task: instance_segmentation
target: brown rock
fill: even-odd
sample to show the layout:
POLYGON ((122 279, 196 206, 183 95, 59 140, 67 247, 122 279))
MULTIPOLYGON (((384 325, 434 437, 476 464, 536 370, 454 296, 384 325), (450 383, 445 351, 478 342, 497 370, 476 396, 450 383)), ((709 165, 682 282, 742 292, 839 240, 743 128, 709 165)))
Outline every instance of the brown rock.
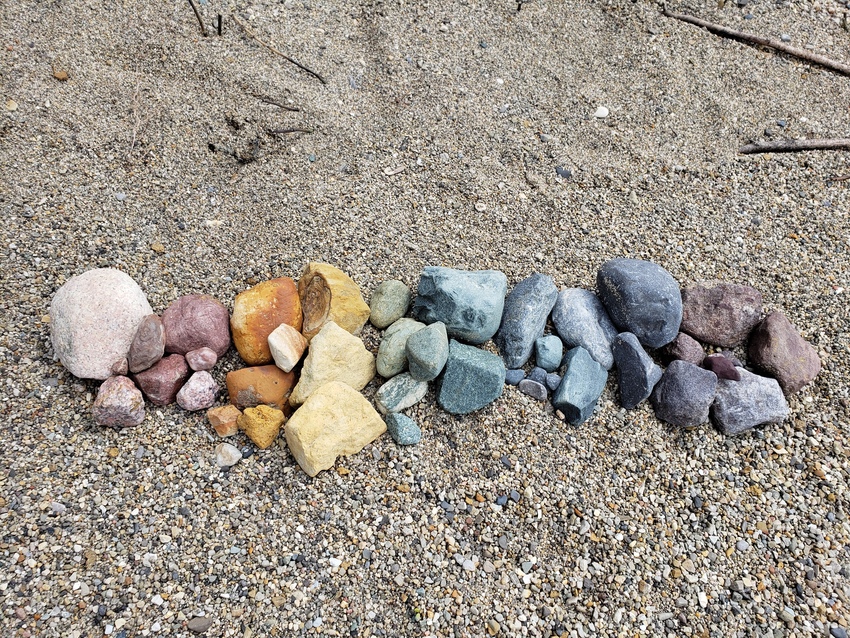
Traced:
POLYGON ((706 354, 702 345, 690 336, 684 333, 680 332, 673 341, 662 348, 662 352, 664 357, 667 361, 680 360, 686 361, 695 365, 700 365, 705 358, 706 354))
POLYGON ((216 365, 218 358, 215 352, 211 348, 204 347, 188 352, 185 356, 187 363, 192 370, 199 371, 211 370, 216 365))
POLYGON ((112 427, 125 427, 136 426, 143 422, 145 416, 144 399, 142 394, 128 377, 122 376, 114 376, 107 379, 100 387, 92 409, 94 421, 100 425, 112 427))
POLYGON ((298 283, 298 291, 300 296, 303 314, 302 334, 309 340, 320 331, 325 323, 332 321, 350 333, 357 335, 370 316, 370 308, 365 302, 357 285, 350 277, 340 270, 328 264, 311 262, 306 267, 298 283))
POLYGON ((213 349, 219 358, 225 354, 230 344, 229 317, 228 309, 210 295, 185 295, 174 301, 161 316, 166 335, 166 352, 184 355, 190 351, 205 347, 213 349))
POLYGON ((177 394, 190 375, 190 371, 184 357, 178 354, 173 354, 162 359, 153 366, 144 371, 134 375, 134 379, 146 397, 157 406, 164 406, 175 402, 177 394))
POLYGON ((261 449, 266 449, 272 445, 286 419, 283 411, 264 405, 260 405, 254 408, 247 408, 238 419, 238 427, 261 449))
POLYGON ((210 424, 215 430, 220 437, 228 437, 237 433, 238 429, 238 419, 243 413, 235 406, 229 403, 228 405, 212 408, 207 411, 206 415, 210 424))
POLYGON ((680 330, 703 342, 724 347, 735 347, 744 342, 752 329, 760 320, 762 309, 762 296, 757 290, 749 286, 717 281, 700 282, 682 290, 683 317, 680 330))
POLYGON ((295 376, 293 372, 286 373, 274 365, 261 366, 245 368, 229 372, 226 377, 226 383, 230 400, 232 404, 242 409, 265 404, 280 409, 287 405, 289 394, 295 382, 295 376))
POLYGON ((137 329, 129 350, 127 358, 130 372, 137 373, 150 368, 163 357, 165 350, 165 331, 161 320, 157 314, 149 314, 143 318, 137 329))
POLYGON ((272 355, 268 343, 268 336, 282 324, 288 324, 300 332, 302 325, 301 301, 294 281, 286 276, 261 283, 237 295, 234 304, 231 326, 234 344, 243 360, 250 365, 260 365, 272 362, 272 355))
POLYGON ((821 362, 813 346, 804 339, 783 313, 774 310, 751 332, 748 350, 749 362, 776 378, 786 395, 794 394, 816 377, 821 368, 821 362))

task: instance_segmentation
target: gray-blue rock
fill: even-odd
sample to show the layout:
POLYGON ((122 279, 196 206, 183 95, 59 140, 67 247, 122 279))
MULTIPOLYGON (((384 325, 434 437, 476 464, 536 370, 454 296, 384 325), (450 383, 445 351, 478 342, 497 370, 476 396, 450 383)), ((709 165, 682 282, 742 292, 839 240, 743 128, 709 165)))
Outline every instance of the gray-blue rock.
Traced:
POLYGON ((502 358, 489 352, 451 340, 449 346, 449 356, 446 364, 438 397, 439 405, 448 412, 454 414, 464 414, 480 409, 493 401, 501 395, 503 390, 506 370, 502 358))
POLYGON ((423 270, 418 287, 418 294, 414 302, 412 313, 415 318, 427 324, 442 321, 446 326, 449 336, 474 344, 480 344, 491 338, 497 331, 501 321, 507 287, 507 278, 503 273, 494 270, 476 271, 465 271, 433 266, 428 266, 423 270))
POLYGON ((607 372, 604 367, 594 360, 586 349, 579 347, 575 347, 567 352, 564 358, 565 371, 561 383, 555 391, 552 400, 554 407, 562 412, 568 422, 574 425, 579 425, 590 417, 603 390, 607 381, 607 372))
POLYGON ((444 368, 448 355, 448 338, 445 324, 441 322, 436 322, 410 335, 406 344, 406 354, 410 375, 415 379, 421 381, 429 381, 435 379, 444 368))
POLYGON ((654 387, 660 379, 663 373, 661 368, 655 364, 646 352, 635 335, 628 332, 624 332, 617 335, 612 344, 612 350, 618 371, 621 401, 622 408, 632 409, 649 397, 654 387))
POLYGON ((535 273, 517 284, 505 301, 503 314, 499 330, 494 340, 508 368, 519 368, 527 362, 531 355, 535 340, 543 335, 548 316, 557 298, 557 289, 551 277, 539 273, 535 273))
POLYGON ((693 428, 707 421, 709 416, 709 410, 715 398, 718 380, 714 373, 682 360, 674 360, 670 364, 655 387, 650 398, 657 417, 671 424, 686 428, 693 428))
POLYGON ((505 382, 509 385, 516 386, 524 379, 526 378, 525 372, 520 369, 512 369, 510 370, 506 370, 505 382))
POLYGON ((542 368, 550 373, 553 372, 559 368, 564 354, 563 343, 560 337, 556 335, 548 335, 543 337, 538 338, 535 342, 536 363, 538 367, 542 368))
POLYGON ((425 327, 423 323, 407 318, 401 318, 392 324, 386 331, 379 347, 376 363, 376 367, 378 374, 385 378, 391 378, 402 372, 407 367, 406 346, 407 340, 411 335, 425 327))
POLYGON ((546 377, 547 373, 545 369, 538 367, 534 367, 528 375, 528 378, 534 381, 545 385, 546 377))
POLYGON ((556 373, 548 373, 546 376, 545 386, 551 391, 555 391, 562 381, 562 377, 556 373))
POLYGON ((615 325, 622 330, 635 334, 643 345, 652 348, 658 348, 672 341, 678 334, 682 319, 683 311, 680 287, 671 274, 659 265, 643 260, 619 258, 607 261, 597 272, 597 286, 600 298, 615 325))
POLYGON ((418 381, 412 378, 409 373, 403 373, 392 378, 380 387, 375 396, 375 401, 379 411, 384 414, 399 412, 412 406, 422 400, 427 392, 428 386, 427 382, 418 381))
POLYGON ((387 426, 387 430, 395 442, 400 445, 413 445, 419 443, 422 437, 422 432, 418 425, 410 418, 404 415, 396 413, 391 413, 386 415, 385 420, 387 426))
POLYGON ((411 293, 409 289, 403 282, 396 280, 387 280, 378 285, 372 296, 370 304, 370 322, 376 327, 380 329, 386 328, 405 315, 409 306, 411 298, 411 293))
POLYGON ((539 401, 546 401, 548 397, 547 387, 535 381, 529 379, 525 379, 518 384, 519 391, 539 401))
POLYGON ((552 319, 558 334, 568 347, 580 346, 589 352, 592 358, 609 371, 613 365, 613 356, 611 350, 611 343, 618 333, 602 303, 594 293, 583 289, 573 288, 561 290, 552 312, 552 319))
POLYGON ((783 392, 777 380, 756 375, 742 368, 737 368, 740 380, 719 379, 711 413, 714 421, 720 431, 727 436, 737 435, 759 425, 767 423, 779 423, 789 416, 789 408, 783 392))

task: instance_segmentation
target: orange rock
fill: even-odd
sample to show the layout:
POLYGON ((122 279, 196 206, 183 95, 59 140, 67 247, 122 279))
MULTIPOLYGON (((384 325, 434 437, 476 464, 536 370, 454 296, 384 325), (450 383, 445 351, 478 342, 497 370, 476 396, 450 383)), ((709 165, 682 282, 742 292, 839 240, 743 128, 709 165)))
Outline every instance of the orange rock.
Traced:
POLYGON ((278 409, 282 409, 288 405, 288 398, 295 381, 295 376, 293 372, 286 373, 274 365, 266 365, 241 369, 230 372, 226 375, 226 384, 231 403, 241 409, 263 405, 269 405, 278 409))
POLYGON ((209 409, 206 414, 210 423, 220 437, 227 437, 236 434, 238 430, 237 420, 242 414, 240 410, 232 404, 209 409))
POLYGON ((232 335, 235 346, 243 360, 250 365, 260 365, 270 363, 273 359, 268 344, 268 337, 276 328, 285 323, 300 331, 302 327, 302 313, 300 297, 294 281, 286 276, 261 283, 237 295, 235 299, 231 322, 232 335))

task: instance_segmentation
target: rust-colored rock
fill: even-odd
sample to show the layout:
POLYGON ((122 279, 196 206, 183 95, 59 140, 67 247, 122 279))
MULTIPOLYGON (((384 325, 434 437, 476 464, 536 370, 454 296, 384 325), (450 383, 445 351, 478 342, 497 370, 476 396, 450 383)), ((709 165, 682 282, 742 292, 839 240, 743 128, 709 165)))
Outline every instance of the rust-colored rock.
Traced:
POLYGON ((303 316, 302 334, 309 340, 318 333, 327 322, 332 321, 347 331, 355 335, 359 333, 370 315, 370 309, 363 299, 358 286, 349 276, 337 268, 328 264, 311 262, 306 267, 298 283, 298 290, 301 301, 303 316))
POLYGON ((288 398, 295 381, 295 376, 293 372, 286 373, 274 365, 266 365, 241 369, 230 372, 226 375, 226 384, 231 403, 241 409, 263 405, 269 405, 278 409, 282 409, 288 405, 288 398))
POLYGON ((301 302, 295 282, 286 276, 261 283, 237 295, 230 323, 235 347, 244 361, 250 365, 260 365, 272 362, 273 358, 268 343, 268 336, 282 324, 287 324, 299 331, 302 329, 302 315, 301 302))
POLYGON ((183 356, 178 354, 173 354, 162 359, 153 366, 144 371, 134 375, 134 380, 147 398, 156 405, 163 406, 174 403, 178 392, 189 377, 191 372, 183 356))
POLYGON ((151 367, 163 357, 165 350, 165 332, 163 324, 159 316, 155 314, 151 314, 144 317, 138 326, 127 356, 130 373, 138 373, 151 367))
POLYGON ((184 355, 191 351, 204 347, 208 347, 215 351, 219 358, 225 354, 230 345, 229 314, 227 308, 211 296, 194 294, 180 297, 171 304, 162 315, 162 322, 165 328, 166 336, 165 352, 184 355))
POLYGON ((238 426, 237 422, 242 413, 236 406, 230 404, 209 409, 206 414, 208 421, 220 437, 228 437, 236 434, 238 430, 238 426))

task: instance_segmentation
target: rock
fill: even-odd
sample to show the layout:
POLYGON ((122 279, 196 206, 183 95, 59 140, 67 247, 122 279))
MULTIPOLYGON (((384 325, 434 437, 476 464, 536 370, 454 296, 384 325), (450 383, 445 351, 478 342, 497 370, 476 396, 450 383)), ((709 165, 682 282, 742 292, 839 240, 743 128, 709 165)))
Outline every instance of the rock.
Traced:
POLYGON ((211 627, 213 620, 209 617, 200 616, 198 617, 193 617, 187 624, 187 628, 192 632, 198 634, 203 634, 211 627))
POLYGON ((396 413, 388 413, 385 418, 387 430, 395 442, 400 445, 413 445, 419 443, 422 437, 422 432, 418 425, 410 418, 404 415, 396 413))
POLYGON ((682 301, 679 287, 672 275, 660 266, 651 262, 640 260, 619 258, 607 261, 597 272, 597 284, 600 298, 615 325, 621 330, 635 334, 642 344, 650 348, 657 348, 665 345, 674 339, 679 331, 682 317, 682 301))
POLYGON ((702 367, 715 373, 718 379, 722 379, 735 381, 739 381, 741 377, 738 369, 731 360, 720 354, 712 355, 705 358, 702 363, 702 367))
POLYGON ((657 417, 673 425, 686 428, 693 428, 707 421, 710 407, 714 400, 717 386, 717 378, 714 373, 682 360, 674 360, 667 368, 651 394, 651 401, 657 417))
POLYGON ((127 376, 129 373, 129 364, 128 359, 125 357, 114 363, 111 368, 112 376, 127 376))
POLYGON ((449 346, 449 356, 446 364, 438 397, 439 405, 450 414, 466 414, 482 408, 502 395, 506 370, 501 358, 489 352, 451 340, 449 346))
POLYGON ((243 409, 260 405, 267 405, 281 410, 288 405, 288 399, 295 381, 295 375, 291 372, 287 373, 272 365, 245 368, 229 372, 226 376, 226 384, 230 402, 238 408, 243 409))
POLYGON ((560 384, 563 378, 558 374, 554 373, 548 373, 546 376, 545 385, 549 390, 554 392, 560 384))
POLYGON ((138 373, 151 367, 163 357, 165 350, 165 331, 160 317, 155 314, 149 314, 142 319, 138 326, 127 355, 128 371, 134 373, 138 373))
POLYGON ((385 329, 406 314, 411 301, 411 291, 403 282, 396 280, 387 280, 378 285, 371 298, 369 321, 378 329, 385 329))
POLYGON ((107 378, 100 387, 92 409, 94 422, 98 425, 112 427, 127 427, 136 426, 142 423, 145 417, 144 399, 142 394, 128 377, 122 376, 115 376, 107 378))
POLYGON ((564 414, 567 421, 574 425, 578 425, 590 418, 607 381, 607 371, 602 365, 594 360, 588 351, 581 347, 577 346, 568 351, 564 358, 565 371, 561 383, 555 391, 552 398, 552 405, 564 414))
POLYGON ((194 294, 181 296, 171 304, 162 315, 162 320, 166 334, 166 352, 184 355, 189 352, 204 347, 212 348, 220 359, 226 352, 230 346, 229 315, 227 308, 211 296, 194 294))
POLYGON ((530 379, 523 379, 518 385, 519 391, 539 401, 546 401, 548 398, 548 392, 546 386, 530 379))
POLYGON ((682 360, 700 366, 706 355, 703 346, 693 338, 683 332, 679 332, 675 338, 663 348, 662 353, 667 362, 674 360, 682 360))
POLYGON ((270 334, 282 324, 287 324, 300 332, 302 328, 302 318, 301 301, 294 281, 286 276, 263 282, 238 294, 235 299, 230 323, 234 344, 242 359, 249 365, 261 365, 271 363, 273 358, 268 341, 270 334))
POLYGON ((207 347, 203 347, 189 352, 184 356, 189 367, 194 371, 207 371, 213 369, 219 359, 214 350, 207 347))
POLYGON ((413 378, 419 381, 429 381, 435 379, 444 368, 448 355, 448 339, 446 327, 442 322, 435 322, 422 329, 417 331, 410 335, 406 342, 405 350, 410 374, 413 378))
POLYGON ((291 325, 284 323, 275 329, 268 337, 269 348, 276 365, 285 372, 290 372, 299 362, 308 345, 307 339, 291 325))
POLYGON ((235 446, 228 443, 219 443, 214 450, 217 467, 230 467, 234 465, 242 459, 242 452, 235 446))
POLYGON ((194 373, 178 392, 176 398, 178 405, 185 410, 190 411, 204 410, 211 407, 214 404, 219 391, 219 387, 216 381, 208 371, 199 371, 194 373))
POLYGON ((402 318, 393 323, 387 330, 379 347, 376 364, 376 370, 383 378, 392 378, 404 370, 407 366, 406 344, 409 336, 424 328, 426 324, 407 318, 402 318))
POLYGON ((59 288, 52 299, 49 312, 51 340, 54 351, 66 369, 75 377, 103 380, 111 376, 113 364, 126 357, 140 323, 152 310, 143 291, 126 273, 110 268, 101 268, 88 271, 69 280, 59 288))
POLYGON ((525 372, 520 369, 510 369, 506 371, 505 380, 506 384, 513 386, 517 386, 526 376, 525 372))
POLYGON ((370 314, 370 309, 363 299, 356 283, 342 271, 328 264, 312 262, 307 265, 298 282, 298 290, 302 304, 303 320, 302 332, 309 342, 319 332, 326 323, 332 321, 351 334, 358 335, 370 314))
POLYGON ((301 371, 300 379, 289 399, 291 406, 303 404, 313 391, 332 381, 340 381, 359 391, 374 378, 376 370, 375 357, 366 348, 362 340, 331 321, 324 324, 321 330, 313 337, 301 371))
POLYGON ((239 429, 243 431, 256 446, 261 449, 266 449, 273 444, 286 420, 284 412, 268 405, 258 405, 257 407, 245 409, 237 421, 239 429))
POLYGON ((715 399, 711 408, 711 414, 715 423, 722 433, 728 436, 737 435, 759 425, 767 423, 779 423, 789 416, 790 410, 779 383, 774 379, 759 376, 740 368, 738 381, 723 379, 718 381, 715 399))
POLYGON ((339 381, 333 381, 316 390, 292 416, 285 429, 285 437, 290 450, 298 463, 309 476, 315 476, 320 471, 332 467, 338 455, 353 455, 386 431, 387 426, 381 417, 364 397, 349 386, 339 381))
POLYGON ((375 396, 375 402, 379 411, 384 414, 402 411, 414 405, 423 399, 427 392, 428 388, 427 382, 415 380, 409 373, 402 373, 385 382, 379 389, 375 396))
POLYGON ((494 340, 508 368, 521 368, 530 358, 535 340, 543 335, 547 319, 557 298, 557 289, 551 277, 539 273, 535 273, 517 284, 504 301, 504 308, 499 329, 494 340))
POLYGON ((611 344, 618 332, 598 297, 593 292, 583 289, 574 288, 561 290, 552 311, 552 320, 557 332, 567 347, 581 346, 607 371, 613 366, 613 356, 611 350, 611 344))
POLYGON ((650 396, 653 389, 663 374, 661 368, 653 362, 634 334, 626 332, 618 334, 613 343, 612 351, 618 371, 621 400, 621 406, 628 410, 634 408, 650 396))
POLYGON ((158 406, 165 406, 174 402, 178 392, 190 375, 190 370, 183 355, 173 354, 163 358, 150 368, 134 375, 135 382, 147 398, 154 404, 158 406))
POLYGON ((412 311, 415 318, 427 324, 442 321, 446 326, 448 335, 473 344, 480 344, 491 338, 497 331, 501 322, 508 280, 504 274, 496 270, 466 271, 433 266, 427 266, 422 273, 412 311))
POLYGON ((539 367, 535 367, 529 372, 528 378, 538 383, 545 385, 547 373, 544 369, 539 367))
POLYGON ((609 116, 609 110, 606 106, 601 106, 597 108, 593 116, 598 119, 603 119, 609 116))
POLYGON ((209 409, 206 414, 208 421, 220 437, 227 437, 232 436, 238 432, 238 419, 242 413, 236 406, 229 404, 227 405, 209 409))
POLYGON ((752 329, 760 320, 762 309, 762 296, 757 290, 749 286, 716 281, 700 282, 681 290, 683 312, 680 330, 703 342, 724 347, 735 347, 744 342, 752 329))
POLYGON ((748 350, 749 361, 755 366, 776 378, 786 395, 794 394, 816 377, 821 368, 821 362, 814 348, 806 342, 784 314, 778 311, 773 311, 751 332, 748 350))
POLYGON ((553 372, 560 367, 564 352, 562 339, 556 335, 549 335, 540 338, 535 341, 535 345, 536 361, 537 367, 543 368, 548 373, 553 372))

